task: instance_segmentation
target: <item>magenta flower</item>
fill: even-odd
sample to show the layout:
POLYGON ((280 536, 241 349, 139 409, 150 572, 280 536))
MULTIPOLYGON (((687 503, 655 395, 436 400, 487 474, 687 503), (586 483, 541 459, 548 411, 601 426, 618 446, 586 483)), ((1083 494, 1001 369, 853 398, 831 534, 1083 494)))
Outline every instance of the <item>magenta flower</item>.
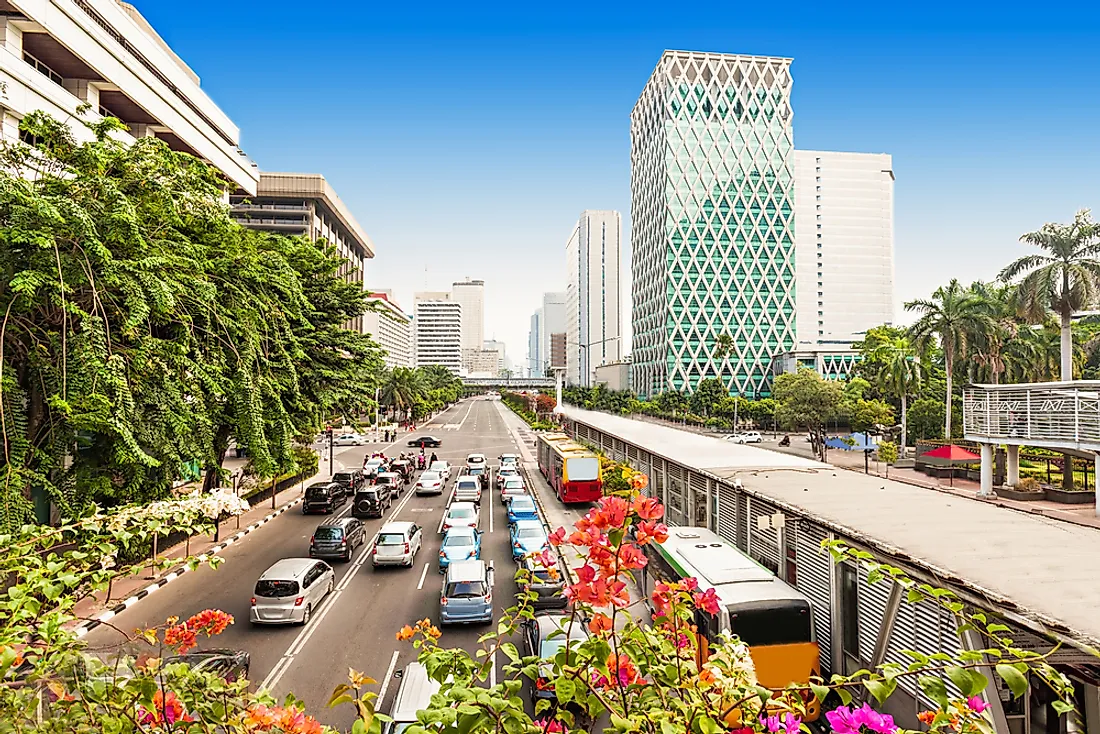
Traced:
POLYGON ((766 730, 772 734, 776 734, 780 728, 780 720, 778 715, 767 715, 769 716, 760 715, 760 722, 762 727, 766 728, 766 730))
POLYGON ((860 709, 853 711, 852 717, 854 725, 865 727, 879 734, 895 734, 898 728, 894 722, 892 716, 882 714, 876 711, 865 702, 860 709))
POLYGON ((966 702, 968 707, 977 714, 983 713, 990 706, 980 697, 975 695, 968 698, 966 702))
POLYGON ((801 721, 800 717, 790 713, 786 713, 784 716, 784 722, 785 734, 796 734, 800 731, 801 721))
POLYGON ((826 717, 829 723, 831 730, 836 734, 860 734, 860 728, 861 724, 855 721, 851 709, 845 706, 841 706, 834 710, 826 713, 826 717))

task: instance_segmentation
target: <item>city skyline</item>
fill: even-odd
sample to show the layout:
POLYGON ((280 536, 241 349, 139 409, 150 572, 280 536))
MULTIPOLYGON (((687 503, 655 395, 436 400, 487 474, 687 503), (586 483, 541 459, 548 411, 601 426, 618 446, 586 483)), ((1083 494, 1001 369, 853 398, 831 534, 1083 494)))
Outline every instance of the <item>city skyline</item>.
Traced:
POLYGON ((561 289, 565 279, 560 243, 583 208, 603 208, 624 211, 624 269, 630 258, 628 114, 656 59, 667 48, 793 57, 796 146, 802 149, 890 152, 898 173, 896 227, 897 268, 908 275, 896 288, 895 311, 899 322, 910 318, 899 306, 950 279, 992 279, 1001 260, 1027 251, 1016 238, 1048 221, 1065 221, 1100 198, 1100 184, 1091 173, 1100 158, 1100 134, 1089 122, 1098 103, 1076 93, 1096 77, 1097 61, 1077 42, 1098 26, 1096 12, 1047 11, 1041 19, 999 9, 994 24, 980 7, 930 6, 915 20, 898 11, 825 10, 798 3, 779 20, 760 7, 737 13, 717 8, 703 25, 647 8, 605 5, 595 11, 600 18, 631 18, 616 32, 571 29, 567 6, 537 16, 479 8, 464 14, 431 11, 429 24, 397 8, 376 12, 337 3, 325 29, 291 29, 278 22, 280 2, 262 19, 245 6, 226 7, 200 0, 185 14, 170 4, 137 3, 155 28, 201 77, 203 87, 241 128, 241 147, 265 170, 318 171, 331 181, 379 248, 365 275, 369 288, 392 288, 399 303, 410 303, 415 290, 444 289, 463 276, 487 281, 485 336, 503 340, 517 360, 525 354, 529 317, 544 291, 561 289), (288 124, 278 108, 283 90, 313 90, 331 101, 321 136, 288 124), (472 71, 481 61, 470 38, 489 41, 515 62, 486 80, 472 71), (226 63, 226 47, 241 64, 261 65, 270 72, 243 85, 235 63, 226 63), (323 63, 304 49, 335 32, 339 39, 323 63), (448 126, 440 127, 430 109, 441 102, 448 107, 448 126), (450 60, 447 75, 427 72, 443 56, 450 60), (482 79, 477 89, 453 81, 465 77, 482 79), (1021 47, 1031 52, 1027 64, 1015 62, 1021 47), (426 175, 434 182, 430 192, 416 182, 426 175), (352 82, 362 85, 361 94, 344 94, 352 82), (577 103, 587 110, 582 117, 567 113, 577 103), (358 48, 372 47, 369 68, 358 48), (396 103, 403 113, 378 114, 396 103), (411 202, 413 189, 429 200, 411 202), (207 23, 215 9, 223 23, 207 23), (430 221, 416 215, 430 209, 430 221))

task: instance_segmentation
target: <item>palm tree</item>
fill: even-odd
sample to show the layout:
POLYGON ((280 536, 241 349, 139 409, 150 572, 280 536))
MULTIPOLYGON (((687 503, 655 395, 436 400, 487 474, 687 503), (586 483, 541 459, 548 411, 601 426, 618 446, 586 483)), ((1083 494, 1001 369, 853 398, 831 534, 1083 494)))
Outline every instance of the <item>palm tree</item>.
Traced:
POLYGON ((877 378, 879 387, 885 392, 899 397, 901 404, 901 425, 900 458, 904 458, 907 444, 907 399, 909 394, 918 394, 925 377, 923 366, 909 340, 904 337, 895 337, 877 347, 872 353, 874 361, 881 365, 877 378))
POLYGON ((414 369, 403 367, 395 367, 393 370, 383 376, 381 387, 381 399, 385 404, 402 413, 402 417, 407 416, 409 409, 415 405, 417 399, 422 395, 423 389, 419 373, 414 369))
POLYGON ((1005 284, 990 284, 979 281, 971 284, 969 290, 990 319, 990 329, 973 334, 970 374, 973 381, 987 380, 993 384, 999 384, 1007 368, 1005 353, 1006 347, 1014 342, 1018 336, 1016 290, 1013 286, 1005 284))
POLYGON ((920 317, 910 328, 910 334, 917 347, 923 350, 932 340, 937 339, 943 352, 946 376, 945 436, 950 441, 951 433, 953 378, 956 357, 965 355, 968 343, 978 334, 989 331, 992 326, 992 321, 977 298, 954 279, 948 285, 937 289, 931 299, 919 299, 905 303, 906 310, 921 313, 920 317))
POLYGON ((1047 223, 1040 230, 1022 235, 1021 241, 1041 248, 1048 253, 1023 256, 1006 266, 999 275, 1002 280, 1011 281, 1024 274, 1018 285, 1020 314, 1033 323, 1042 323, 1052 311, 1059 319, 1060 333, 1061 381, 1073 380, 1073 354, 1071 325, 1073 313, 1094 306, 1100 293, 1100 223, 1092 222, 1089 210, 1080 210, 1071 225, 1047 223))

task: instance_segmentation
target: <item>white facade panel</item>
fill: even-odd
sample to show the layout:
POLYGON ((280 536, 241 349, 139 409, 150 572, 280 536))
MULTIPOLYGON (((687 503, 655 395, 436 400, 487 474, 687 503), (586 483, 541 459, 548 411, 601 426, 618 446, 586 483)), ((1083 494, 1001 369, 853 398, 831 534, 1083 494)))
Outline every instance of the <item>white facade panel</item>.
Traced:
POLYGON ((541 319, 540 344, 541 369, 545 372, 549 365, 552 352, 551 347, 551 335, 556 334, 566 333, 566 303, 567 295, 564 291, 544 293, 541 319))
POLYGON ((798 345, 856 341, 866 329, 894 321, 894 248, 893 203, 894 178, 891 155, 796 150, 795 155, 796 306, 798 345))
POLYGON ((467 355, 482 349, 484 338, 484 281, 478 280, 469 280, 453 283, 451 295, 451 299, 461 304, 463 317, 462 332, 462 350, 467 355))
POLYGON ((389 368, 414 366, 413 353, 412 318, 403 312, 394 304, 384 299, 377 299, 370 302, 376 308, 367 312, 364 316, 364 331, 372 336, 375 341, 379 343, 386 352, 383 360, 389 368))
POLYGON ((566 379, 569 384, 592 385, 594 368, 602 364, 621 361, 622 353, 620 277, 621 257, 621 216, 619 212, 606 210, 585 210, 582 214, 566 245, 567 271, 566 304, 566 379))
POLYGON ((462 372, 462 305, 447 298, 435 298, 431 296, 449 296, 449 294, 421 293, 415 296, 414 315, 415 363, 417 367, 436 365, 445 366, 457 375, 462 372))

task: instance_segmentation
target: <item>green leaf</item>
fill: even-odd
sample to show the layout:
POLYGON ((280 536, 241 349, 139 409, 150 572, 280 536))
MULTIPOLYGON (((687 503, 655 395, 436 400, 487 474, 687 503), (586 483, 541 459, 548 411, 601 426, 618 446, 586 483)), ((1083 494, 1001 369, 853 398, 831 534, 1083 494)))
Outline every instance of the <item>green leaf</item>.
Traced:
POLYGON ((943 680, 937 677, 931 676, 923 676, 918 679, 918 684, 923 692, 932 700, 936 702, 942 708, 948 706, 948 697, 945 684, 943 680))
POLYGON ((555 692, 559 703, 566 704, 572 701, 576 692, 576 682, 570 678, 561 676, 556 679, 554 684, 555 688, 555 692))
POLYGON ((1011 665, 1002 663, 996 665, 995 669, 997 674, 1001 677, 1009 688, 1015 698, 1021 697, 1028 690, 1028 681, 1024 674, 1011 665))
POLYGON ((847 706, 851 704, 853 698, 851 693, 845 688, 841 687, 842 688, 836 688, 835 690, 841 700, 843 705, 847 706))
POLYGON ((893 693, 897 685, 894 680, 884 681, 868 680, 863 681, 864 685, 880 704, 884 703, 893 693))
POLYGON ((870 585, 875 584, 883 578, 883 572, 877 568, 873 568, 868 571, 867 576, 867 583, 870 585))
POLYGON ((513 663, 517 663, 520 661, 520 657, 516 647, 512 642, 506 642, 501 645, 500 649, 513 663))
POLYGON ((1074 706, 1062 700, 1056 700, 1052 702, 1052 706, 1059 715, 1066 714, 1076 710, 1074 706))
POLYGON ((809 685, 815 697, 819 703, 824 703, 825 700, 829 693, 830 689, 826 686, 810 683, 809 685))

